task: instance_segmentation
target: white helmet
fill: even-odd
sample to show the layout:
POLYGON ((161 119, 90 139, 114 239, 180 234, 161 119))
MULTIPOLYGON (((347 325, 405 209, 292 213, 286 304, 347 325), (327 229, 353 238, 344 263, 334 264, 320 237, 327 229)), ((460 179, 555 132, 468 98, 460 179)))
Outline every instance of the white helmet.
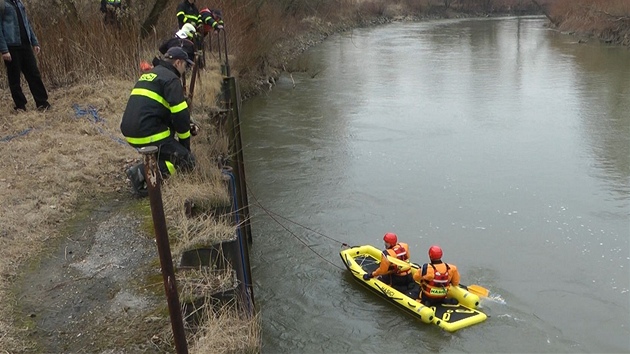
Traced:
POLYGON ((189 23, 185 23, 180 30, 176 32, 176 36, 182 39, 187 38, 192 38, 196 32, 196 28, 191 24, 189 23))

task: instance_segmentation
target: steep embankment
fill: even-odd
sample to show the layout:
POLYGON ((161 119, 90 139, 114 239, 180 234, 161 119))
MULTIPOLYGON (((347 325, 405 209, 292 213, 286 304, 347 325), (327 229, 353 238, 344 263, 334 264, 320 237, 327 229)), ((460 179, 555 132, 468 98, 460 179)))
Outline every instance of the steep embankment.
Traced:
POLYGON ((630 3, 626 1, 615 1, 571 0, 559 0, 551 1, 546 4, 536 0, 532 0, 549 19, 552 26, 558 30, 582 37, 591 38, 607 43, 615 45, 630 46, 630 3))

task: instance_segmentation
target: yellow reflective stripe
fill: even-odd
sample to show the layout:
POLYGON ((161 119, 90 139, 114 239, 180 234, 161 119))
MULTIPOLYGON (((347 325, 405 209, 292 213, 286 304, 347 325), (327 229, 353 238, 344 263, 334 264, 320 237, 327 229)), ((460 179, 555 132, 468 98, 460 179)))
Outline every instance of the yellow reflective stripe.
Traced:
POLYGON ((170 110, 170 106, 166 100, 163 97, 156 93, 147 89, 138 88, 134 88, 131 93, 131 95, 135 95, 144 96, 154 100, 161 104, 165 107, 170 110))
POLYGON ((179 17, 181 15, 185 15, 185 12, 183 11, 181 11, 177 13, 176 16, 177 17, 179 17))
POLYGON ((177 113, 186 109, 188 106, 186 101, 183 101, 183 102, 172 107, 170 107, 170 112, 173 114, 177 113))
POLYGON ((173 163, 169 161, 165 161, 165 163, 170 175, 174 175, 176 174, 176 170, 174 165, 173 163))
POLYGON ((190 137, 191 135, 190 130, 184 133, 177 133, 177 136, 181 139, 186 139, 190 137))
MULTIPOLYGON (((185 20, 184 22, 186 22, 186 19, 191 19, 195 21, 198 21, 199 16, 184 14, 185 20)), ((179 16, 179 13, 178 14, 179 16)))
POLYGON ((166 108, 173 114, 180 112, 187 108, 188 108, 187 102, 185 101, 172 107, 169 104, 163 97, 156 93, 147 89, 138 88, 134 88, 131 93, 131 95, 137 95, 146 97, 154 100, 161 104, 166 108))
POLYGON ((126 137, 126 139, 129 143, 138 145, 147 144, 161 140, 169 137, 170 135, 170 130, 166 129, 168 130, 146 137, 137 138, 131 137, 126 137))

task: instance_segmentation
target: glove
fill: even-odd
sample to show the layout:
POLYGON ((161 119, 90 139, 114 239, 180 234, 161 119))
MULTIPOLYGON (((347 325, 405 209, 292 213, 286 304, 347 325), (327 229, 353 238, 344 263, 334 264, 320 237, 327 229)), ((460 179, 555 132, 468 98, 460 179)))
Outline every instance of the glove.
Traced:
POLYGON ((369 279, 373 278, 373 275, 371 273, 367 273, 363 275, 363 279, 365 280, 369 280, 369 279))
POLYGON ((191 123, 190 126, 190 132, 192 136, 197 136, 200 130, 200 129, 195 123, 191 123))

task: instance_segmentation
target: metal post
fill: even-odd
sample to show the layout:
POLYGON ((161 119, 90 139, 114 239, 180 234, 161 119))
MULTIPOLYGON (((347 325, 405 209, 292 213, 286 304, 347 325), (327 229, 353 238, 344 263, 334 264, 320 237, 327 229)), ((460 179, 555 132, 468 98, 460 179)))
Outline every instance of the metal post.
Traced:
MULTIPOLYGON (((228 59, 227 39, 227 35, 225 29, 221 32, 223 32, 224 43, 225 55, 225 75, 228 77, 232 76, 231 75, 230 71, 230 67, 228 59)), ((221 39, 217 38, 218 41, 221 39)))
POLYGON ((239 204, 237 193, 237 185, 232 167, 226 166, 222 170, 222 174, 228 178, 227 183, 229 193, 232 198, 233 205, 232 209, 234 213, 237 226, 236 234, 238 251, 240 258, 237 262, 234 262, 233 266, 241 283, 238 287, 241 301, 245 304, 248 317, 253 317, 254 301, 253 287, 251 279, 251 269, 249 261, 249 253, 246 235, 244 236, 242 220, 240 219, 239 204))
POLYGON ((168 306, 176 350, 177 354, 187 354, 188 351, 181 310, 181 306, 179 301, 170 248, 161 194, 161 177, 157 162, 157 156, 158 148, 154 146, 144 147, 139 149, 140 153, 144 156, 145 174, 151 209, 158 251, 162 272, 164 285, 168 306))
POLYGON ((242 216, 241 221, 243 225, 246 238, 249 243, 253 243, 250 220, 249 206, 247 194, 245 170, 242 141, 240 130, 240 109, 238 93, 239 93, 235 78, 231 77, 224 79, 227 84, 228 94, 226 94, 228 107, 232 116, 229 137, 233 148, 233 152, 236 157, 233 162, 233 167, 237 182, 237 196, 241 208, 240 212, 242 216))

